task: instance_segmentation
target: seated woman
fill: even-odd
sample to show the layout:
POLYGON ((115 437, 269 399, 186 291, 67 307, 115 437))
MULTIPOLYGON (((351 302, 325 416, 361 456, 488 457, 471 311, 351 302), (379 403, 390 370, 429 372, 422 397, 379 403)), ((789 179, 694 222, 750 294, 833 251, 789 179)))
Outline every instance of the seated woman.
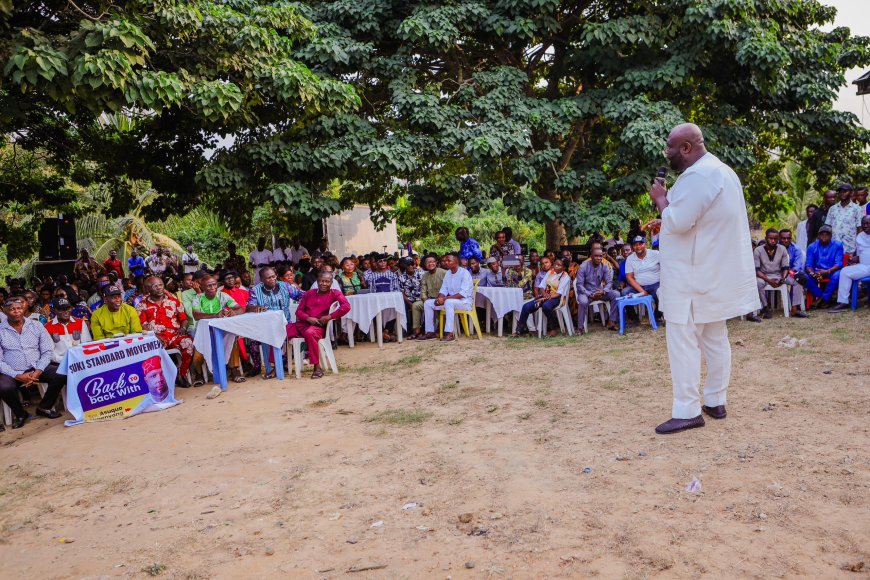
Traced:
POLYGON ((516 336, 523 334, 528 334, 527 322, 529 316, 540 308, 543 308, 544 314, 547 318, 549 330, 548 336, 557 336, 559 326, 555 310, 560 304, 563 297, 567 297, 570 291, 571 279, 566 270, 568 266, 568 260, 560 259, 554 259, 552 268, 541 280, 538 286, 540 290, 539 296, 523 305, 520 315, 516 336))
POLYGON ((364 278, 357 271, 357 265, 351 257, 346 257, 341 260, 339 273, 337 277, 340 285, 345 296, 357 294, 362 288, 367 288, 367 284, 364 278))

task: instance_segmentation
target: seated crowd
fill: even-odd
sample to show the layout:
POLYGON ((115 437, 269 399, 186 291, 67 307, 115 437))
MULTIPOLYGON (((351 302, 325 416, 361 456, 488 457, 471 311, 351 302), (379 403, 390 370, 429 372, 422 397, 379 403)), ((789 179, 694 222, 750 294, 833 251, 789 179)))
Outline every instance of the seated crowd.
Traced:
MULTIPOLYGON (((69 347, 85 342, 151 330, 167 348, 180 352, 177 387, 199 386, 205 382, 204 357, 192 345, 198 320, 271 310, 284 311, 288 338, 304 339, 315 378, 321 378, 318 342, 325 337, 328 323, 349 313, 348 295, 399 291, 403 299, 412 340, 436 340, 437 313, 445 311, 441 341, 454 342, 454 311, 473 311, 475 288, 504 287, 521 289, 524 303, 517 317, 517 335, 527 334, 534 313, 541 309, 551 336, 558 334, 557 309, 567 309, 576 319, 578 332, 584 333, 591 305, 595 305, 608 329, 617 330, 617 299, 621 296, 651 296, 656 306, 653 314, 658 318, 657 293, 661 281, 656 231, 645 232, 634 219, 625 243, 618 232, 606 241, 601 234, 593 234, 581 251, 524 250, 507 227, 497 233, 488 253, 465 227, 456 230, 457 252, 400 256, 377 253, 339 258, 330 251, 326 238, 310 253, 296 237, 289 243, 282 236, 271 250, 263 237, 246 260, 230 242, 227 258, 213 269, 200 262, 191 245, 179 258, 159 247, 150 250, 146 259, 134 248, 124 268, 114 251, 100 264, 83 249, 70 277, 33 279, 29 289, 21 279, 9 279, 9 288, 0 288, 0 398, 13 410, 12 428, 21 427, 30 416, 21 402, 38 395, 38 384, 47 385, 34 412, 52 419, 61 415, 53 408, 66 380, 56 369, 69 347)), ((870 276, 870 218, 867 214, 866 189, 859 189, 854 203, 851 185, 825 193, 825 208, 810 206, 797 231, 769 229, 753 250, 762 315, 747 312, 747 319, 758 322, 773 315, 768 292, 786 286, 791 315, 804 318, 810 306, 841 312, 848 310, 852 283, 870 276)), ((230 379, 239 382, 262 373, 261 347, 255 340, 239 338, 228 361, 230 379)), ((394 341, 395 320, 385 323, 384 340, 394 341)), ((335 328, 336 343, 346 341, 345 328, 335 328)), ((625 310, 630 323, 638 318, 632 308, 625 310)))

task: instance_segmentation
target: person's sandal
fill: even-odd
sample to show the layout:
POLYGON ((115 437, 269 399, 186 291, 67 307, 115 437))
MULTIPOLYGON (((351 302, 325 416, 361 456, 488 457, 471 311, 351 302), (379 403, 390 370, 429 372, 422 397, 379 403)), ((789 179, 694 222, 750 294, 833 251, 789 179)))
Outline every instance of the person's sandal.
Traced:
POLYGON ((267 373, 264 377, 265 380, 274 379, 276 376, 276 371, 274 370, 270 371, 272 372, 267 373))
POLYGON ((222 393, 221 387, 217 385, 216 384, 206 396, 207 399, 213 399, 221 395, 222 393))
POLYGON ((312 374, 311 379, 318 379, 322 378, 324 373, 323 373, 322 369, 318 368, 318 369, 314 370, 312 374))

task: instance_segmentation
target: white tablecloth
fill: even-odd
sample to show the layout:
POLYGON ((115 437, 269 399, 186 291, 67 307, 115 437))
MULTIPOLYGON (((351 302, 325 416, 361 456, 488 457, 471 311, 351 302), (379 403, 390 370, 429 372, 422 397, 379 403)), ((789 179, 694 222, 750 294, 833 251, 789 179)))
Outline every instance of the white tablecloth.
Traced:
POLYGON ((194 346, 204 357, 209 369, 212 370, 210 326, 224 330, 224 360, 228 359, 232 349, 233 342, 236 336, 243 336, 274 347, 281 347, 287 339, 286 328, 287 322, 282 311, 268 311, 261 313, 249 313, 223 318, 202 319, 198 321, 194 338, 194 346))
POLYGON ((491 304, 497 318, 502 318, 511 311, 520 312, 524 302, 522 289, 518 288, 496 287, 478 287, 477 292, 477 298, 478 306, 484 306, 487 299, 491 304))
POLYGON ((368 333, 371 326, 372 321, 379 312, 383 312, 382 318, 385 323, 398 317, 400 323, 403 329, 407 330, 407 323, 403 295, 399 292, 381 292, 356 295, 351 295, 346 297, 351 306, 351 310, 344 318, 357 324, 363 333, 368 333))

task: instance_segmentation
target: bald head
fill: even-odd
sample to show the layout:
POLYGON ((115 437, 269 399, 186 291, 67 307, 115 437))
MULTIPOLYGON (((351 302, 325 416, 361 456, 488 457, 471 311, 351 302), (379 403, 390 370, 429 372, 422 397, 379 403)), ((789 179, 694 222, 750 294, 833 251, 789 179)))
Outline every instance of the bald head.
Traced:
POLYGON ((680 172, 684 171, 707 153, 704 143, 703 135, 699 127, 692 123, 684 123, 673 128, 668 137, 664 153, 669 162, 672 169, 680 172))

